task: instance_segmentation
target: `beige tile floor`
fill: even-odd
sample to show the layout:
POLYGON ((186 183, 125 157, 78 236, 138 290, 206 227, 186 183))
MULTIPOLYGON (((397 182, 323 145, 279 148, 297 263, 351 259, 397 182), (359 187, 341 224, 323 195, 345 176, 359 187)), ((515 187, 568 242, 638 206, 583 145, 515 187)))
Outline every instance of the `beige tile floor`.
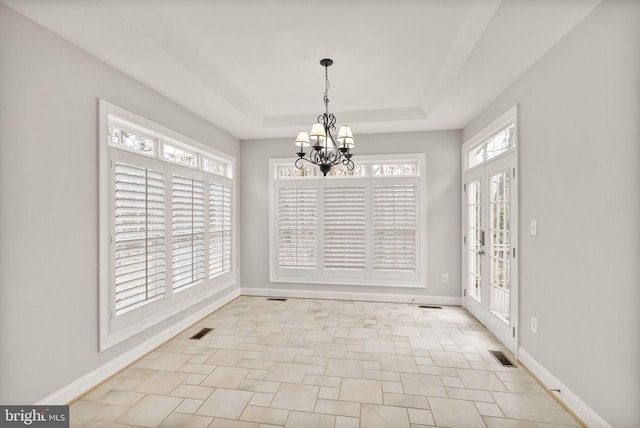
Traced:
POLYGON ((212 314, 73 403, 71 409, 71 427, 150 427, 269 428, 278 427, 327 428, 463 427, 516 428, 581 426, 524 369, 501 367, 487 350, 502 348, 493 336, 462 308, 421 309, 417 305, 304 299, 290 299, 286 302, 268 301, 264 298, 242 296, 212 314), (199 340, 188 339, 204 326, 215 329, 199 340))

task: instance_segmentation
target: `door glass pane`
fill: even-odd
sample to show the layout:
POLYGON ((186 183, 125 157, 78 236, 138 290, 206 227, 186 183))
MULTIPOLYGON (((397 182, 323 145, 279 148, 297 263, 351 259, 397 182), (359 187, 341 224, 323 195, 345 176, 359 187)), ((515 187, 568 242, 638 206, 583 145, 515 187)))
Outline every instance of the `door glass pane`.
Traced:
POLYGON ((481 257, 482 245, 481 241, 482 231, 482 193, 481 182, 479 180, 468 183, 467 200, 467 207, 468 213, 467 218, 467 235, 468 239, 467 246, 467 260, 468 262, 467 287, 469 295, 474 298, 480 303, 481 299, 482 260, 481 257))
POLYGON ((489 209, 490 217, 489 224, 490 229, 489 238, 490 273, 489 277, 490 287, 490 311, 508 324, 510 317, 510 286, 511 248, 510 239, 511 235, 510 224, 510 178, 509 169, 489 176, 490 204, 489 209))

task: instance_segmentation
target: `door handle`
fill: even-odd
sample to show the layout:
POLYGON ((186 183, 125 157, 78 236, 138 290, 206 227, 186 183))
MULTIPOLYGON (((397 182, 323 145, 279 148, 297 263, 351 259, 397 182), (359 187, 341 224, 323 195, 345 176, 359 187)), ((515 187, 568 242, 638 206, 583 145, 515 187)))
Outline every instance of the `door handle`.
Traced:
POLYGON ((485 251, 483 250, 480 251, 479 250, 477 254, 482 255, 486 254, 485 253, 485 251))

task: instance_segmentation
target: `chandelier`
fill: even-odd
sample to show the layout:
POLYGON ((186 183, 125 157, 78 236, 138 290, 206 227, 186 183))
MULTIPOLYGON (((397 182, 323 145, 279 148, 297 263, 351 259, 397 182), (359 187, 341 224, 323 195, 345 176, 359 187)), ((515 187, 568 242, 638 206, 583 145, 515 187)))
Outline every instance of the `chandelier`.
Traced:
POLYGON ((351 150, 354 146, 354 140, 351 129, 348 125, 342 125, 335 140, 332 134, 335 130, 336 117, 328 110, 329 99, 327 94, 330 87, 328 76, 328 67, 334 63, 332 59, 323 59, 319 62, 325 69, 325 91, 324 95, 325 113, 318 116, 317 121, 313 126, 310 133, 303 131, 298 133, 295 144, 298 148, 298 158, 295 163, 296 168, 303 169, 303 160, 317 165, 325 177, 334 165, 342 164, 346 166, 347 170, 352 171, 354 167, 351 150), (311 146, 307 157, 305 149, 311 146))

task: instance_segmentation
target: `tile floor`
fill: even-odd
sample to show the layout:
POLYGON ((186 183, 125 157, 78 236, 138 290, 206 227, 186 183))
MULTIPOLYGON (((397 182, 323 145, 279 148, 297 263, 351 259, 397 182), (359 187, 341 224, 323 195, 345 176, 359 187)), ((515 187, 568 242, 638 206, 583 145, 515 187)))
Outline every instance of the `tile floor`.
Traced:
POLYGON ((464 308, 420 309, 417 305, 304 299, 293 299, 283 302, 243 296, 212 314, 73 403, 70 410, 71 427, 108 427, 311 428, 471 427, 510 428, 581 426, 524 369, 501 367, 487 351, 502 347, 464 308), (188 339, 204 326, 215 329, 199 340, 188 339))

